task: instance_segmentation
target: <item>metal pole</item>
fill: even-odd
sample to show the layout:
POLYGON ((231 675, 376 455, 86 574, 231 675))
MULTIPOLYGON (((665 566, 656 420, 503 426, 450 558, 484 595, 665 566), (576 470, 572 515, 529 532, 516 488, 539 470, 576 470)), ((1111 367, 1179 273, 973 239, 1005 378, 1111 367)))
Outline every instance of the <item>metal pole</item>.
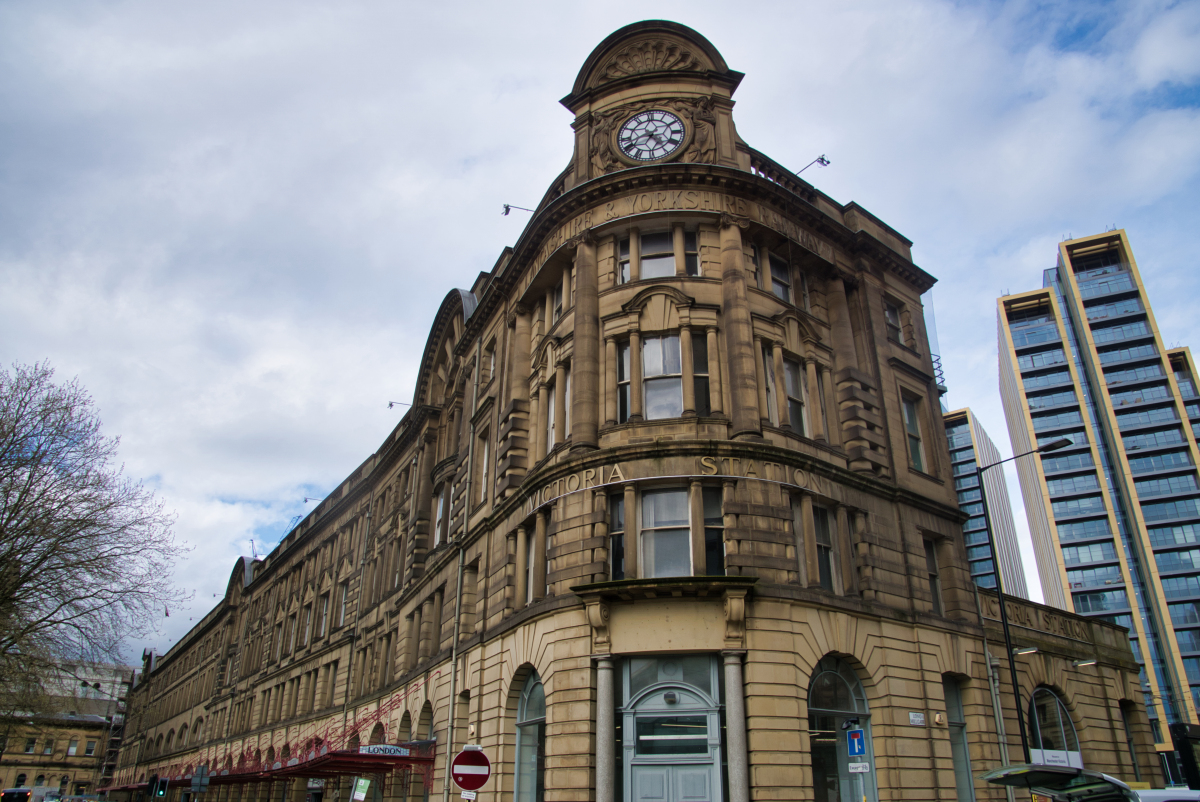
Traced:
POLYGON ((993 564, 993 573, 995 578, 1002 626, 1010 673, 1010 678, 1014 693, 1014 699, 1021 744, 1025 764, 1030 763, 1030 752, 1022 708, 1017 672, 1001 576, 988 504, 983 472, 1002 463, 994 464, 975 469, 980 487, 990 554, 993 564))

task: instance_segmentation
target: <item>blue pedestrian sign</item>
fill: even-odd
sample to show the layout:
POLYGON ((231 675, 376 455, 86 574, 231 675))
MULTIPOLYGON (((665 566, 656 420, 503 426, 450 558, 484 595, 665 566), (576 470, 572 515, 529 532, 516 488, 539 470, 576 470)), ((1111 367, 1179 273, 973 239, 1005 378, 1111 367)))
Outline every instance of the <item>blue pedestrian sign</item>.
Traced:
POLYGON ((846 732, 847 737, 848 755, 852 757, 865 755, 865 741, 863 729, 851 729, 846 732))

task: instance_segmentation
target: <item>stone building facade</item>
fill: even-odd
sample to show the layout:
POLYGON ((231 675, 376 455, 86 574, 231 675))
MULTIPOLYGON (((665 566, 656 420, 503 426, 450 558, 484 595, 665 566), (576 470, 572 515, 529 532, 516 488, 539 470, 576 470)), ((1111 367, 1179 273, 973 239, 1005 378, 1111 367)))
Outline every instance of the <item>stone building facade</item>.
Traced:
MULTIPOLYGON (((468 290, 450 291, 434 318, 411 411, 371 455, 263 560, 238 562, 221 603, 167 654, 154 658, 131 696, 132 721, 115 786, 133 791, 152 773, 185 781, 197 765, 209 765, 219 801, 303 797, 306 777, 337 759, 344 775, 375 745, 436 741, 428 794, 443 795, 446 759, 470 742, 484 748, 494 771, 479 800, 779 799, 1002 798, 972 776, 1001 763, 995 711, 1008 715, 1009 751, 1020 750, 1011 688, 995 702, 986 645, 999 637, 986 593, 981 611, 969 570, 919 299, 935 280, 911 262, 910 242, 858 205, 837 203, 742 141, 734 126, 732 96, 741 78, 704 37, 674 22, 643 22, 618 30, 590 54, 564 103, 574 114, 575 155, 542 200, 518 241, 468 290)), ((1044 733, 1046 759, 1076 760, 1129 779, 1149 777, 1154 758, 1125 629, 1013 601, 1014 632, 1038 653, 1022 657, 1024 703, 1066 716, 1075 741, 1044 733)), ((388 799, 421 795, 420 785, 393 778, 375 786, 388 799)), ((320 794, 345 800, 349 785, 331 771, 320 794)))

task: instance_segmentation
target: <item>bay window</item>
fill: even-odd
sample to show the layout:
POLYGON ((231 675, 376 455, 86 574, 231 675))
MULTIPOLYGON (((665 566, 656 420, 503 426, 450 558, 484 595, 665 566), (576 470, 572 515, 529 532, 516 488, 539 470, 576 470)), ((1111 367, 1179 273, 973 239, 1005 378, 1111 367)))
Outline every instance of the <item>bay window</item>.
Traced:
POLYGON ((697 480, 688 487, 657 488, 643 491, 640 495, 638 526, 626 516, 626 495, 614 494, 609 501, 611 579, 701 576, 721 576, 725 574, 725 554, 722 487, 703 487, 697 480), (638 567, 631 569, 632 575, 626 573, 626 548, 633 548, 638 557, 638 567))
POLYGON ((618 422, 622 423, 628 420, 631 413, 631 399, 630 346, 628 341, 618 344, 617 375, 617 402, 618 422))
POLYGON ((814 537, 816 548, 819 586, 828 591, 834 591, 834 567, 832 527, 829 510, 821 507, 813 507, 814 537))
POLYGON ((709 385, 709 357, 706 337, 702 334, 691 336, 692 350, 692 364, 695 411, 697 415, 703 417, 711 414, 710 392, 709 385))
POLYGON ((609 530, 610 544, 609 548, 610 570, 610 579, 614 581, 625 579, 624 559, 625 537, 625 520, 624 495, 614 495, 609 497, 609 530))
POLYGON ((617 268, 616 283, 623 284, 629 281, 673 277, 679 275, 696 276, 700 275, 698 235, 696 231, 687 231, 682 224, 676 224, 670 230, 641 233, 635 229, 631 229, 628 236, 617 241, 616 254, 617 268))
POLYGON ((793 431, 798 434, 807 436, 809 432, 805 402, 807 390, 804 369, 799 362, 785 357, 783 361, 784 369, 784 388, 786 397, 788 413, 788 420, 793 431))
POLYGON ((770 268, 771 292, 786 303, 794 303, 789 265, 786 261, 772 254, 768 259, 770 268))
POLYGON ((641 234, 640 239, 640 275, 641 279, 672 277, 676 275, 676 270, 673 238, 670 232, 641 234))

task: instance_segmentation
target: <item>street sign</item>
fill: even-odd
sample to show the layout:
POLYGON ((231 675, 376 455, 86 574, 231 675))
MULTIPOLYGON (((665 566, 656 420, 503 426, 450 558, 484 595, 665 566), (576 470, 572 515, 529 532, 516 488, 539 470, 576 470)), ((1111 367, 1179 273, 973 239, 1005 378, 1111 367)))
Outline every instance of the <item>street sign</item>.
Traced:
POLYGON ((351 797, 354 802, 363 802, 367 797, 371 781, 367 778, 357 778, 353 787, 351 797))
POLYGON ((852 729, 847 731, 848 756, 861 756, 865 755, 865 738, 863 729, 852 729))
POLYGON ((482 787, 488 781, 491 771, 490 761, 479 746, 467 745, 464 750, 455 756, 451 765, 451 775, 454 782, 464 791, 475 791, 482 787))
POLYGON ((870 764, 863 762, 858 762, 854 763, 847 763, 849 773, 870 773, 870 764))
POLYGON ((198 793, 207 793, 210 779, 210 773, 206 765, 199 765, 191 776, 191 792, 195 794, 198 793))

